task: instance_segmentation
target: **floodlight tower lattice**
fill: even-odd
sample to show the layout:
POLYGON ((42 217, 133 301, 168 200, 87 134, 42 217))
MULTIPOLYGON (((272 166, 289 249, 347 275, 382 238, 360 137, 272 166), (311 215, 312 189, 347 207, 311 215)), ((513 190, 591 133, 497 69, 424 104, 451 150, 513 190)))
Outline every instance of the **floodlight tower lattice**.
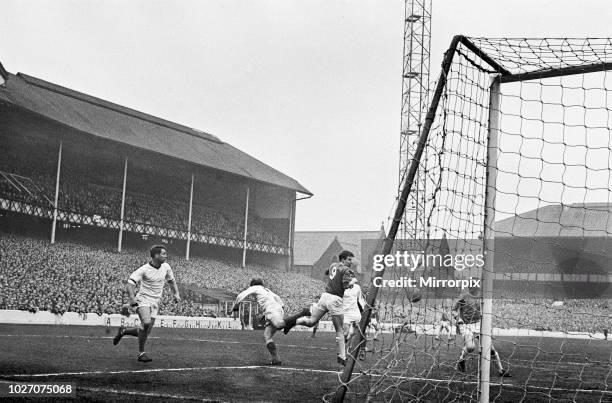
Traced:
MULTIPOLYGON (((405 0, 403 55, 403 68, 400 141, 399 156, 398 195, 399 195, 415 151, 428 104, 429 90, 432 0, 405 0)), ((408 197, 407 204, 398 239, 407 240, 423 239, 425 235, 425 202, 424 198, 426 183, 426 174, 422 172, 416 175, 413 190, 408 197)))

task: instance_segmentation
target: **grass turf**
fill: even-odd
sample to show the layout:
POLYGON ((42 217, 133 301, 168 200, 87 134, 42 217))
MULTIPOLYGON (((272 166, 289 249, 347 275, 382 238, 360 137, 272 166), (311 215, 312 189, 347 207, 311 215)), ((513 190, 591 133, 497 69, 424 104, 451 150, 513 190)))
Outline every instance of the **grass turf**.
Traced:
MULTIPOLYGON (((337 388, 340 367, 335 362, 334 334, 319 332, 315 339, 307 332, 278 333, 275 337, 284 365, 277 367, 268 367, 269 355, 264 345, 261 331, 243 331, 154 328, 147 348, 154 362, 144 364, 136 361, 137 340, 126 336, 118 346, 111 345, 116 328, 109 333, 102 327, 19 325, 0 325, 0 343, 3 347, 0 359, 0 381, 70 382, 76 385, 78 398, 82 401, 175 401, 194 400, 223 401, 319 401, 337 388)), ((491 401, 612 401, 611 342, 595 340, 511 338, 497 341, 496 346, 513 377, 502 381, 492 374, 491 401)), ((387 377, 378 376, 387 365, 380 362, 380 354, 368 355, 367 361, 359 361, 347 398, 348 402, 366 400, 368 388, 373 386, 379 393, 369 398, 374 401, 390 400, 395 401, 465 401, 476 398, 477 356, 473 355, 468 361, 468 374, 456 373, 454 366, 460 351, 458 343, 437 342, 428 336, 402 335, 406 342, 401 357, 387 377), (360 375, 360 369, 369 369, 374 365, 373 371, 360 375)), ((376 347, 384 349, 389 345, 390 335, 385 335, 376 347)))

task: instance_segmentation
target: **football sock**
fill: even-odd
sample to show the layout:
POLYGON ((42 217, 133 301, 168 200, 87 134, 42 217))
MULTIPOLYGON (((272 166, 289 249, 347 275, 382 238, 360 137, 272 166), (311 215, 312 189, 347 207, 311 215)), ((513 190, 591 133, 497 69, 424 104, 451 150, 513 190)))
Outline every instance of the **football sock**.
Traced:
POLYGON ((127 335, 131 336, 138 337, 138 328, 133 327, 131 328, 124 328, 122 333, 124 336, 127 335))
POLYGON ((267 342, 266 346, 271 355, 273 359, 273 360, 278 361, 279 359, 276 346, 274 342, 272 341, 268 343, 267 342))
POLYGON ((342 333, 337 333, 336 336, 337 345, 338 349, 338 356, 342 358, 342 359, 346 359, 346 350, 344 336, 342 333))
POLYGON ((497 368, 497 371, 500 372, 504 369, 503 368, 500 357, 499 356, 495 350, 491 350, 491 358, 494 362, 497 368))
POLYGON ((295 314, 289 316, 285 318, 285 323, 287 324, 291 324, 289 325, 294 326, 298 318, 303 317, 302 312, 295 314))
POLYGON ((148 333, 147 329, 138 329, 138 338, 139 352, 144 352, 145 350, 145 346, 148 335, 148 333))
POLYGON ((295 314, 289 317, 293 322, 294 323, 298 321, 296 320, 302 317, 310 316, 310 311, 308 308, 304 308, 303 310, 298 313, 295 314))
MULTIPOLYGON (((289 329, 297 324, 298 324, 298 319, 302 318, 306 316, 309 316, 310 312, 308 309, 304 309, 298 313, 294 314, 285 318, 286 327, 286 329, 288 324, 289 329)), ((300 321, 301 323, 299 324, 303 324, 308 322, 300 321)))

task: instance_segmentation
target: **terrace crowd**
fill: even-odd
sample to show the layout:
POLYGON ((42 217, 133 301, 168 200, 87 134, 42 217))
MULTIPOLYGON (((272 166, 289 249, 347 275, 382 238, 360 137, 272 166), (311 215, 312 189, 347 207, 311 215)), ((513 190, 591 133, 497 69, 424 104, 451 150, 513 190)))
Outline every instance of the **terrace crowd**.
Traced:
MULTIPOLYGON (((61 314, 67 312, 107 314, 118 313, 127 296, 125 292, 125 282, 131 272, 149 260, 146 251, 126 251, 119 253, 81 244, 64 242, 52 246, 46 240, 0 233, 0 309, 15 309, 35 312, 41 310, 61 314)), ((242 268, 237 264, 204 258, 193 258, 188 261, 171 255, 170 261, 179 284, 193 284, 199 287, 221 289, 233 295, 245 289, 252 278, 262 278, 268 286, 284 300, 286 312, 293 312, 311 304, 314 296, 320 295, 324 286, 322 282, 300 274, 290 273, 259 265, 252 265, 242 268)), ((566 299, 560 307, 551 300, 540 298, 522 299, 521 298, 498 299, 494 304, 494 327, 519 328, 571 332, 599 332, 605 329, 612 329, 611 299, 566 299)), ((424 300, 417 304, 401 306, 384 299, 380 301, 380 320, 385 322, 423 324, 434 323, 439 312, 431 301, 424 300)), ((171 315, 200 316, 212 315, 210 311, 188 299, 174 304, 169 290, 165 290, 159 313, 171 315)))
MULTIPOLYGON (((52 245, 45 240, 0 233, 0 309, 11 309, 32 311, 48 311, 59 314, 67 312, 107 314, 120 312, 121 307, 127 300, 125 285, 130 273, 148 261, 147 251, 126 251, 118 253, 76 243, 59 243, 52 245)), ((322 282, 294 273, 289 273, 272 268, 258 265, 248 265, 245 269, 236 264, 207 259, 192 258, 188 261, 170 255, 170 262, 178 282, 196 284, 202 287, 222 289, 235 294, 247 288, 251 279, 255 277, 262 278, 271 289, 284 299, 287 311, 291 311, 309 305, 312 301, 312 296, 322 289, 322 282)), ((207 310, 187 299, 177 303, 172 302, 171 292, 166 288, 160 308, 160 314, 192 316, 202 316, 210 314, 207 310)))
MULTIPOLYGON (((565 332, 581 332, 596 333, 612 329, 612 314, 610 310, 612 306, 612 299, 567 299, 560 301, 544 298, 496 299, 493 304, 493 327, 508 329, 513 328, 565 332), (556 305, 561 301, 563 305, 556 305)), ((407 300, 404 304, 390 303, 392 301, 380 301, 379 306, 379 321, 400 324, 408 324, 416 326, 439 323, 443 312, 438 302, 423 300, 418 304, 410 304, 407 300)), ((444 310, 448 314, 450 310, 447 303, 444 310)))

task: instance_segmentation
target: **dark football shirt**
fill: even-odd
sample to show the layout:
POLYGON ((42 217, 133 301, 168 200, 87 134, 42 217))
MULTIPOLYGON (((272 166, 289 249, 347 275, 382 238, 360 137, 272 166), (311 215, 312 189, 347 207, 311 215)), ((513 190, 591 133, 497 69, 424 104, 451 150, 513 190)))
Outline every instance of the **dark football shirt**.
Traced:
POLYGON ((461 295, 459 299, 455 305, 454 310, 458 312, 460 318, 467 324, 479 322, 482 316, 481 313, 481 302, 480 298, 472 296, 471 294, 467 293, 461 295))
POLYGON ((330 266, 329 272, 329 277, 325 288, 325 292, 341 297, 344 295, 344 290, 348 287, 351 280, 354 276, 353 271, 348 267, 343 264, 335 263, 330 266))

